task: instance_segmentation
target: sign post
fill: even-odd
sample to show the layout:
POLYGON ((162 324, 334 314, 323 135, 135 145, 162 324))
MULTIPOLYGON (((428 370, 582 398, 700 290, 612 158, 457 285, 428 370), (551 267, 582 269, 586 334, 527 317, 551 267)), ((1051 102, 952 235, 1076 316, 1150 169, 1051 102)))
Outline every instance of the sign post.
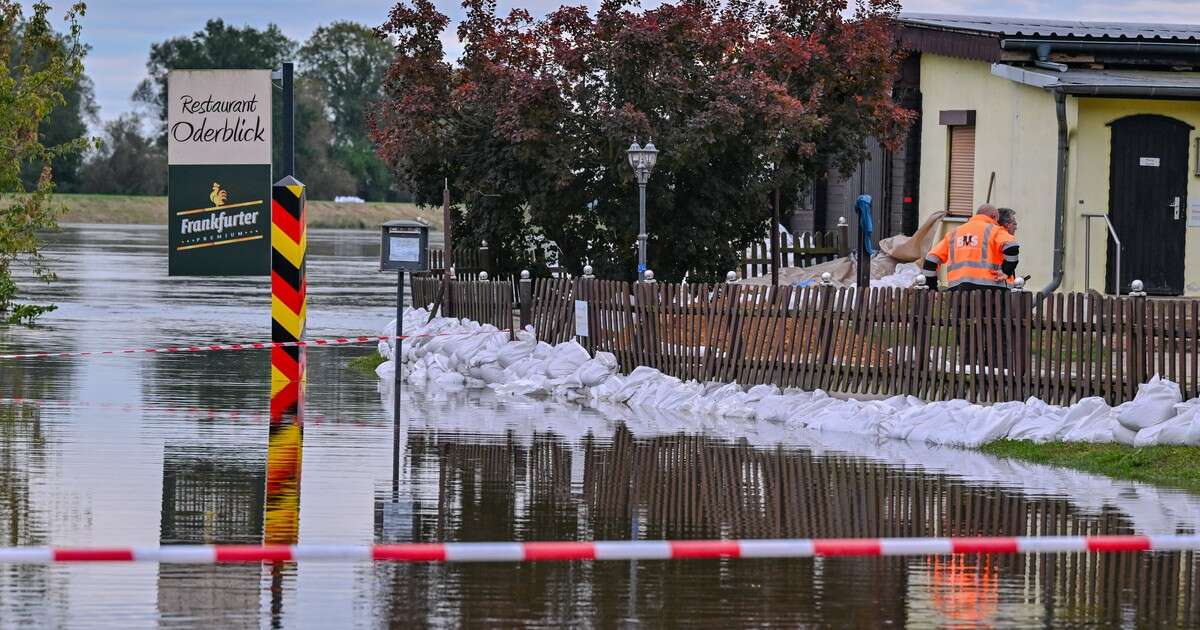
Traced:
MULTIPOLYGON (((416 221, 395 220, 384 223, 381 227, 380 271, 397 270, 396 337, 392 355, 394 370, 394 403, 393 407, 394 423, 398 427, 400 412, 402 342, 403 330, 403 302, 405 273, 426 271, 428 267, 428 226, 416 221)), ((398 454, 398 443, 394 443, 394 452, 398 454)), ((443 286, 449 284, 443 279, 443 286)))
POLYGON ((270 274, 271 114, 272 91, 269 70, 172 70, 168 77, 168 267, 170 276, 266 275, 270 274))

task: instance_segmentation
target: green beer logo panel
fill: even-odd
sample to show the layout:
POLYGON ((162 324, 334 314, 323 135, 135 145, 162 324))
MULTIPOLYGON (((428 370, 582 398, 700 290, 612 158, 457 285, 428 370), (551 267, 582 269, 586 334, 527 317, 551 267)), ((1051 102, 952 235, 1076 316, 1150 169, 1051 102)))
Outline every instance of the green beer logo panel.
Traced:
POLYGON ((271 86, 269 70, 175 70, 168 76, 168 175, 169 275, 266 275, 270 274, 271 177, 271 86))
POLYGON ((268 275, 270 271, 270 251, 271 165, 171 165, 169 169, 169 275, 268 275))

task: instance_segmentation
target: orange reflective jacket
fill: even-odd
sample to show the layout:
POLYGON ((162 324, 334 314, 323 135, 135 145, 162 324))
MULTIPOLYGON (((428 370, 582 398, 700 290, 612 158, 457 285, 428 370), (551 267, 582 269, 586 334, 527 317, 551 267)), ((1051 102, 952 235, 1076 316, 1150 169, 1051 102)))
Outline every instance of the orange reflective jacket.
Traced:
POLYGON ((952 288, 964 284, 1004 287, 1008 285, 1009 277, 1001 270, 1006 258, 1006 249, 1015 248, 1016 242, 1015 237, 989 217, 977 214, 964 224, 951 232, 930 251, 925 259, 934 266, 947 265, 947 285, 952 288))

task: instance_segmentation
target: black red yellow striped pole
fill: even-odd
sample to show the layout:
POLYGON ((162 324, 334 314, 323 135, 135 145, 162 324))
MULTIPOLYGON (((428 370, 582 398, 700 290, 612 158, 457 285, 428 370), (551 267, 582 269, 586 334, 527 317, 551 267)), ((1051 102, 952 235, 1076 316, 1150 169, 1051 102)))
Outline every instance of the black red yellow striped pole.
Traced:
MULTIPOLYGON (((272 202, 272 274, 271 278, 272 296, 272 342, 297 342, 303 340, 306 317, 306 201, 304 185, 289 175, 273 185, 272 202)), ((271 354, 272 380, 301 381, 305 379, 305 352, 303 347, 274 347, 271 354)))

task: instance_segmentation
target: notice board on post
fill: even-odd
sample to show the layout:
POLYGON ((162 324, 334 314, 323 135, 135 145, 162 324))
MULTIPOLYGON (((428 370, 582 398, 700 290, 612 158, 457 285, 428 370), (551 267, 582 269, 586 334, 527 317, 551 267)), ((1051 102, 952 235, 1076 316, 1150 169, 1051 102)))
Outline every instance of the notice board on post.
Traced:
POLYGON ((271 225, 272 144, 271 127, 271 70, 172 70, 168 77, 168 267, 170 276, 269 275, 271 255, 270 233, 271 225))

